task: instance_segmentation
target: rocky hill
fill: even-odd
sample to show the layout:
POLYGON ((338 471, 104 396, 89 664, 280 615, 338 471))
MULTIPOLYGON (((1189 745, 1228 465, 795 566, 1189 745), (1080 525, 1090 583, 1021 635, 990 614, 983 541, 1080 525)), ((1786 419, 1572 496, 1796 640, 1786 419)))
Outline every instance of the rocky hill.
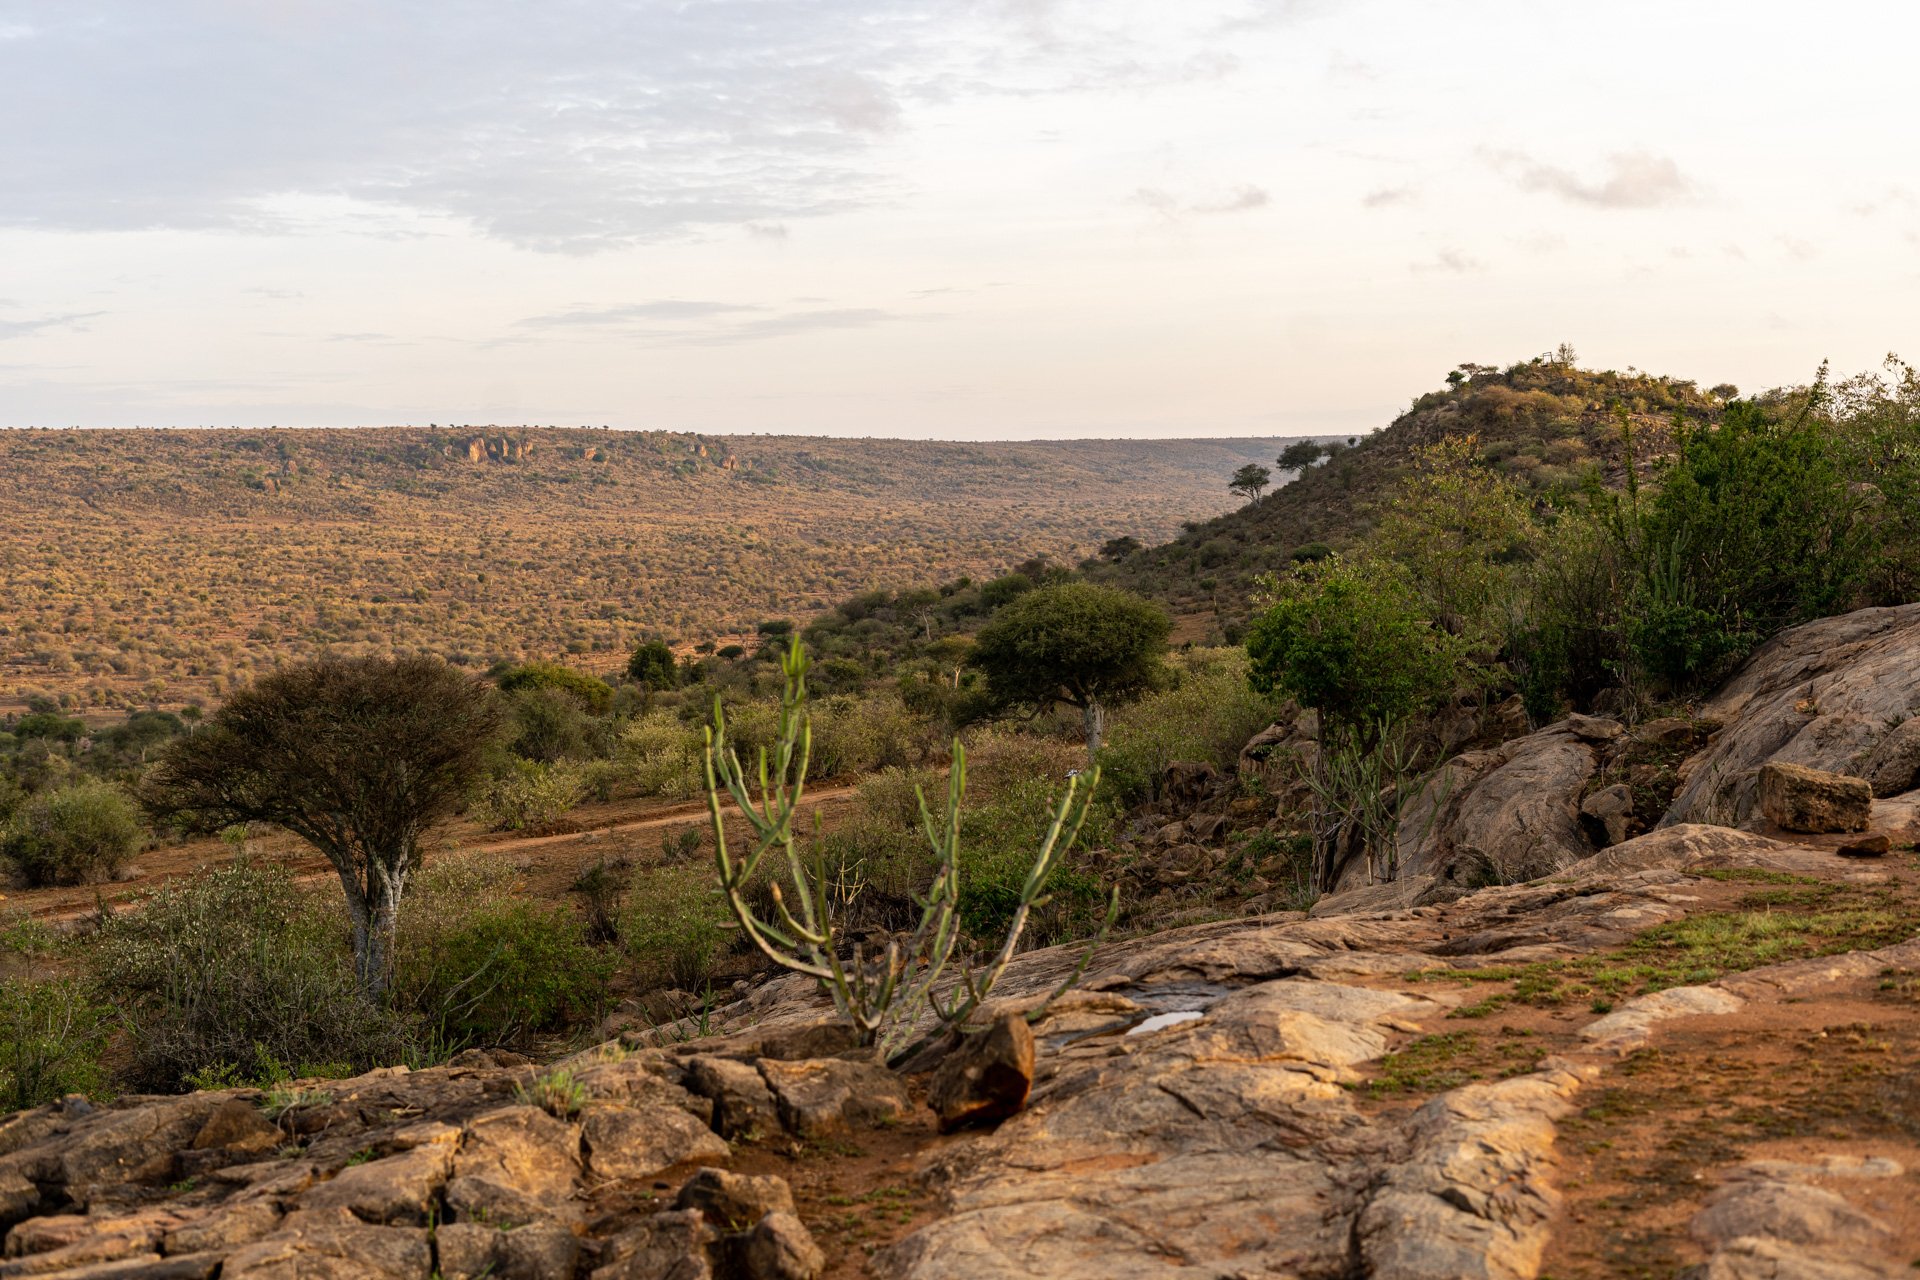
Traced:
MULTIPOLYGON (((1692 721, 1633 725, 1584 716, 1455 760, 1398 878, 1380 883, 1355 870, 1312 908, 1202 923, 1102 945, 1078 988, 1029 1026, 1023 1017, 1076 961, 1071 947, 1021 955, 998 990, 989 1032, 958 1046, 938 1040, 892 1071, 849 1045, 806 982, 777 978, 703 1019, 624 1036, 548 1067, 480 1051, 431 1069, 92 1105, 75 1097, 0 1123, 0 1217, 8 1229, 0 1274, 167 1277, 815 1277, 1371 1277, 1375 1280, 1669 1275, 1864 1278, 1904 1275, 1920 1244, 1908 1181, 1920 1164, 1920 862, 1920 756, 1906 727, 1920 700, 1920 605, 1833 618, 1778 636, 1692 721)), ((1211 869, 1230 827, 1261 822, 1240 783, 1186 773, 1160 835, 1211 869)), ((1244 760, 1259 773, 1294 729, 1280 724, 1244 760)))
POLYGON ((1287 564, 1294 553, 1321 543, 1340 549, 1368 530, 1378 506, 1412 466, 1415 450, 1449 436, 1474 436, 1483 457, 1541 499, 1574 491, 1590 479, 1613 488, 1624 482, 1629 448, 1641 476, 1671 450, 1674 415, 1697 421, 1713 421, 1732 387, 1706 393, 1690 382, 1632 372, 1582 370, 1568 362, 1542 358, 1501 369, 1469 364, 1454 372, 1448 387, 1425 395, 1381 431, 1335 446, 1331 455, 1302 471, 1278 471, 1278 487, 1258 500, 1190 526, 1180 536, 1095 571, 1102 580, 1166 600, 1179 614, 1203 614, 1229 626, 1247 617, 1254 578, 1287 564))

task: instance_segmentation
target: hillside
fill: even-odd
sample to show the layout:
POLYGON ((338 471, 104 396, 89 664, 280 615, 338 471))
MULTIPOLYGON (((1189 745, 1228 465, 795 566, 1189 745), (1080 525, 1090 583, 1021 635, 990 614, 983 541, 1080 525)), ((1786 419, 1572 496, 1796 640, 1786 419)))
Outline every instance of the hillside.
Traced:
POLYGON ((1190 526, 1174 539, 1093 571, 1096 579, 1162 599, 1198 633, 1232 626, 1247 615, 1254 578, 1286 564, 1294 551, 1320 542, 1340 549, 1365 532, 1374 512, 1409 469, 1415 450, 1449 436, 1475 436, 1484 459, 1515 477, 1542 502, 1576 489, 1590 478, 1617 488, 1625 477, 1625 448, 1617 409, 1624 411, 1632 433, 1636 463, 1643 476, 1670 449, 1673 415, 1712 421, 1732 387, 1704 393, 1691 382, 1631 372, 1591 371, 1546 358, 1502 368, 1463 364, 1445 388, 1421 396, 1389 425, 1300 472, 1275 475, 1282 485, 1259 500, 1190 526))
POLYGON ((1159 542, 1190 518, 1230 506, 1223 479, 1242 463, 1273 457, 1277 440, 1095 441, 974 444, 491 427, 475 429, 0 431, 0 590, 0 702, 38 691, 87 704, 214 699, 273 663, 318 653, 424 648, 479 668, 501 658, 568 655, 577 666, 609 670, 647 633, 689 643, 732 636, 771 616, 805 616, 859 590, 990 572, 1038 553, 1071 562, 1118 534, 1159 542))

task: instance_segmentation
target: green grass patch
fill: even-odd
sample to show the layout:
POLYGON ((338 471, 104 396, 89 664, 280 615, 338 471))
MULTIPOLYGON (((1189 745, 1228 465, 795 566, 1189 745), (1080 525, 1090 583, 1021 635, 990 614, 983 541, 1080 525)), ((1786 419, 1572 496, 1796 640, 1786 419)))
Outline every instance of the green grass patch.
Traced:
POLYGON ((1649 928, 1615 952, 1521 966, 1490 966, 1478 969, 1414 971, 1405 976, 1414 981, 1450 980, 1470 984, 1499 984, 1507 987, 1456 1008, 1450 1018, 1481 1019, 1514 1002, 1549 1007, 1580 1000, 1597 1010, 1625 998, 1674 987, 1707 983, 1729 974, 1794 960, 1878 948, 1908 939, 1920 931, 1920 910, 1889 893, 1861 894, 1797 877, 1751 881, 1775 886, 1742 898, 1735 909, 1705 913, 1649 928))

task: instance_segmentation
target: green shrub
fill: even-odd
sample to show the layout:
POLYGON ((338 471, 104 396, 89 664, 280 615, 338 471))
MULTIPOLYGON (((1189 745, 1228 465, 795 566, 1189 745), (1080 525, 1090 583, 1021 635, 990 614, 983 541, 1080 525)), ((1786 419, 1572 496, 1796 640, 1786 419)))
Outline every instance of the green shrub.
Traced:
POLYGON ((708 865, 652 868, 634 875, 619 929, 639 981, 645 985, 697 990, 709 983, 714 969, 730 948, 729 912, 714 887, 714 873, 708 865))
POLYGON ((568 694, 587 710, 597 715, 604 715, 612 707, 613 689, 604 681, 555 663, 533 662, 511 669, 498 676, 498 688, 507 693, 531 690, 559 690, 568 694))
POLYGON ((1324 736, 1348 736, 1369 750, 1390 724, 1429 707, 1452 688, 1464 669, 1460 642, 1431 624, 1423 600, 1401 570, 1383 561, 1333 557, 1266 580, 1272 604, 1254 623, 1247 638, 1253 688, 1282 694, 1320 713, 1324 736))
POLYGON ((138 1089, 177 1090, 190 1075, 224 1067, 254 1071, 262 1061, 286 1064, 347 1062, 360 1070, 401 1060, 407 1045, 403 1020, 363 1002, 355 982, 348 933, 337 889, 304 891, 285 868, 261 865, 245 858, 167 884, 133 908, 108 917, 87 957, 97 988, 111 993, 129 1030, 127 1081, 138 1089))
POLYGON ((1108 741, 1099 755, 1103 788, 1114 801, 1129 806, 1156 798, 1158 784, 1168 765, 1181 760, 1202 761, 1226 770, 1236 765, 1240 751, 1249 738, 1274 721, 1282 706, 1282 700, 1254 690, 1248 682, 1249 663, 1243 650, 1209 650, 1188 655, 1177 685, 1123 710, 1110 721, 1108 741))
POLYGON ((491 831, 538 829, 555 822, 584 798, 588 786, 581 768, 567 763, 552 764, 515 758, 499 773, 482 786, 472 805, 473 816, 491 831))
POLYGON ((0 1107, 10 1111, 37 1106, 71 1093, 100 1094, 107 1084, 102 1064, 112 1012, 82 979, 43 973, 40 962, 54 950, 50 932, 36 923, 20 920, 7 929, 0 943, 17 972, 0 981, 0 1107))
POLYGON ((906 766, 925 757, 928 724, 911 713, 897 696, 864 698, 837 696, 816 702, 811 709, 811 775, 818 779, 863 773, 879 768, 906 766))
POLYGON ((604 1010, 611 967, 609 957, 589 943, 586 926, 563 906, 540 903, 516 892, 511 872, 478 854, 437 858, 418 874, 397 939, 393 996, 395 1006, 415 1015, 432 1043, 445 1051, 477 1044, 524 1044, 533 1035, 599 1016, 604 1010))
MULTIPOLYGON (((959 914, 965 933, 990 945, 1007 932, 1033 864, 1033 850, 1039 847, 1051 823, 1065 781, 1040 774, 1005 785, 989 798, 977 800, 970 796, 962 817, 959 914)), ((1033 908, 1025 936, 1040 947, 1097 933, 1106 912, 1106 893, 1099 879, 1083 868, 1084 855, 1075 850, 1053 872, 1043 887, 1046 899, 1033 908)), ((1115 817, 1113 806, 1097 795, 1081 833, 1081 848, 1094 848, 1111 838, 1115 817)))
POLYGON ((28 798, 15 812, 0 850, 17 865, 28 884, 35 885, 90 883, 110 879, 128 863, 141 846, 143 830, 135 805, 116 788, 99 780, 85 779, 28 798))
POLYGON ((522 758, 548 763, 589 755, 590 720, 572 695, 561 689, 536 687, 510 694, 508 736, 511 751, 522 758))
POLYGON ((669 712, 657 711, 630 722, 621 735, 616 757, 627 769, 639 794, 672 799, 685 799, 699 794, 704 784, 703 763, 704 740, 699 730, 687 726, 669 712))

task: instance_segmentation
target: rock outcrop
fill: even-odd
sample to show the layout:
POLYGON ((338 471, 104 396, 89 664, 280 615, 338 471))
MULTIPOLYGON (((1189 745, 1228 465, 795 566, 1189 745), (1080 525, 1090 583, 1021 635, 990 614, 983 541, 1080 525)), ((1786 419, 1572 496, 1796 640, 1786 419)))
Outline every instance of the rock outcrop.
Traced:
POLYGON ((1765 821, 1759 798, 1759 770, 1769 762, 1797 765, 1868 780, 1876 797, 1896 796, 1920 787, 1920 730, 1908 727, 1920 705, 1920 603, 1892 608, 1866 609, 1792 628, 1762 646, 1702 710, 1725 726, 1706 750, 1687 763, 1685 783, 1665 815, 1664 822, 1710 822, 1758 829, 1765 821))

